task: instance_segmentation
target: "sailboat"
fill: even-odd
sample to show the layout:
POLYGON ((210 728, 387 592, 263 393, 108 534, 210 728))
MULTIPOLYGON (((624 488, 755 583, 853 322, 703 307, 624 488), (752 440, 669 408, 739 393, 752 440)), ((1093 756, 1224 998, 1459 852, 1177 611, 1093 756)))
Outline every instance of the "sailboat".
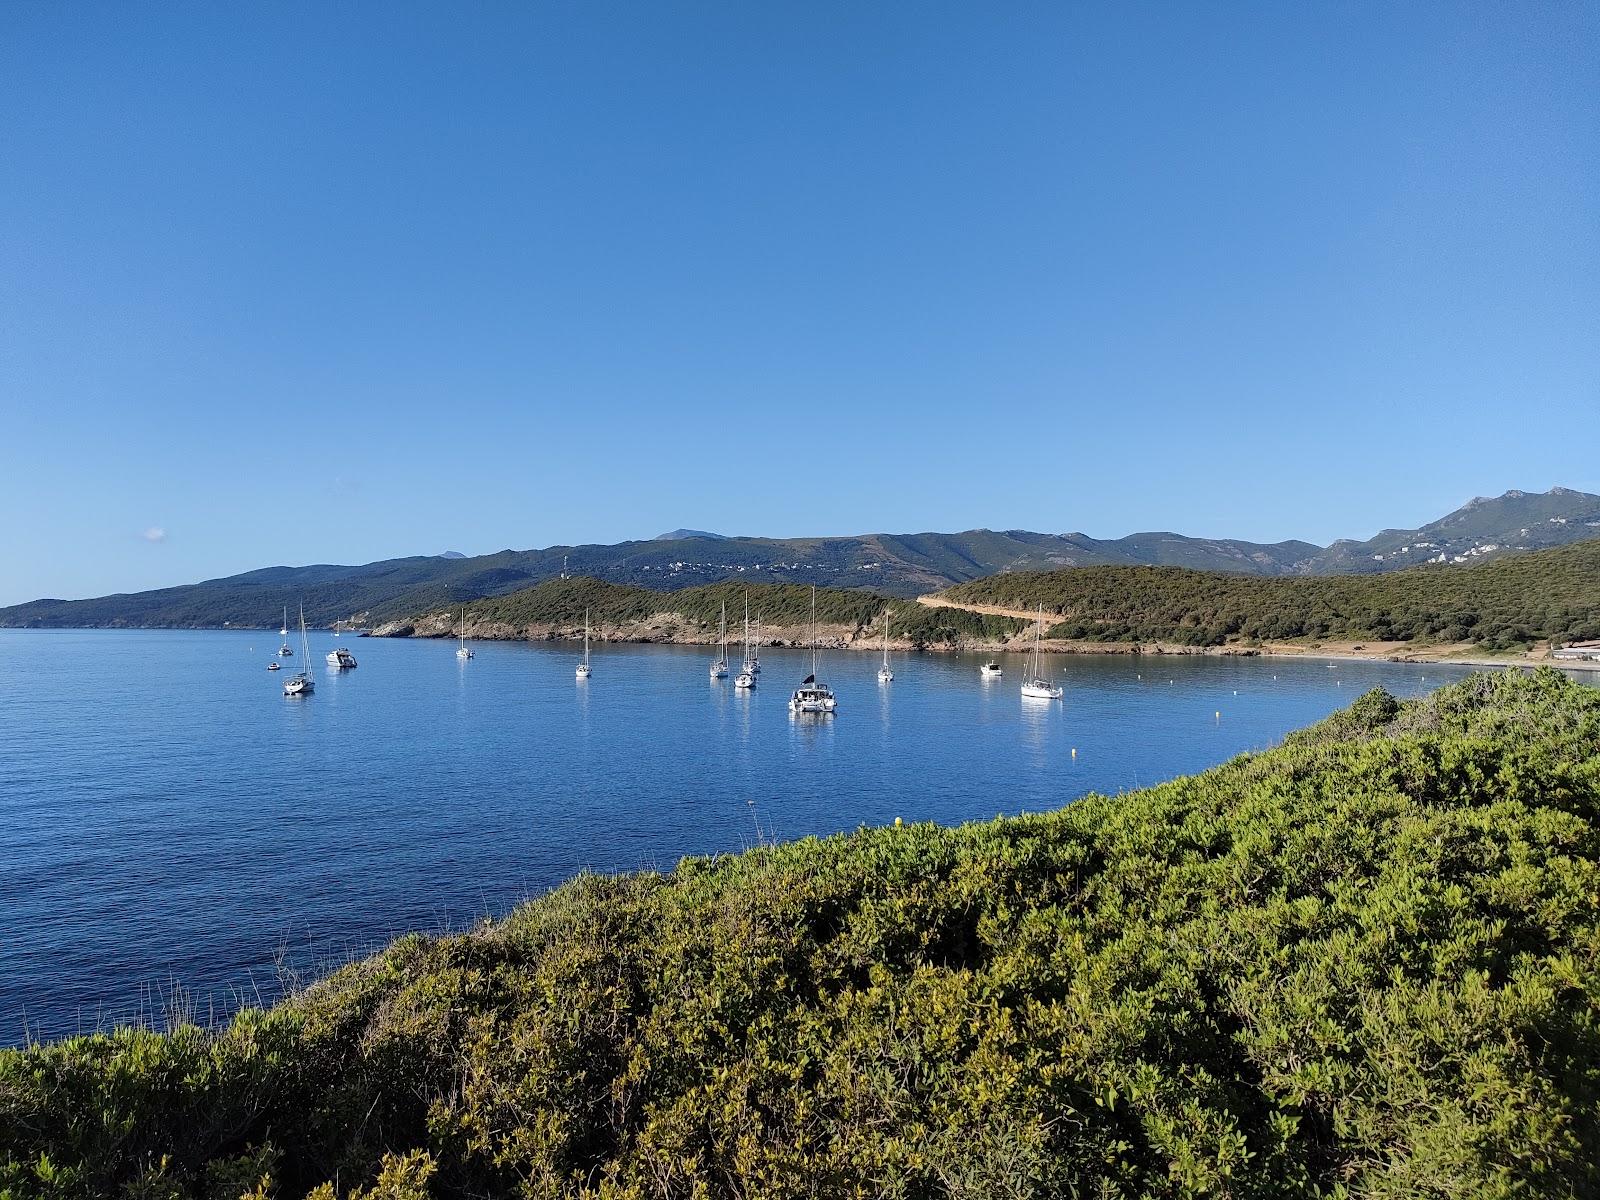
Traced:
POLYGON ((759 659, 759 647, 761 643, 761 630, 763 614, 758 613, 756 621, 755 632, 749 655, 751 674, 756 675, 761 674, 761 667, 759 659))
POLYGON ((816 663, 817 647, 815 589, 813 585, 812 592, 811 633, 812 671, 792 695, 789 706, 792 713, 801 713, 830 715, 836 710, 836 700, 829 686, 818 680, 816 663))
POLYGON ((283 610, 283 617, 282 624, 280 628, 280 637, 286 638, 288 633, 287 624, 287 611, 285 606, 283 610))
POLYGON ((886 606, 885 615, 885 626, 883 650, 883 660, 877 674, 879 683, 888 683, 893 681, 894 676, 889 664, 888 651, 890 613, 886 606))
POLYGON ((748 595, 746 591, 745 604, 744 633, 744 655, 741 670, 735 680, 735 687, 739 689, 752 689, 756 683, 756 666, 752 657, 748 595))
POLYGON ((728 675, 726 605, 723 600, 721 611, 720 632, 721 654, 710 666, 710 679, 723 679, 728 675))
POLYGON ((300 608, 299 618, 304 668, 284 684, 284 696, 302 696, 311 694, 314 690, 314 680, 310 671, 308 642, 302 604, 300 608))
POLYGON ((589 611, 586 607, 585 612, 584 643, 584 656, 582 661, 577 665, 575 673, 577 679, 586 680, 591 677, 589 618, 589 611))
POLYGON ((741 674, 753 677, 759 673, 759 663, 751 640, 748 590, 745 597, 745 648, 741 674))
POLYGON ((467 660, 473 658, 473 652, 466 642, 465 634, 466 622, 466 608, 463 607, 460 629, 460 642, 455 656, 461 660, 467 660))
POLYGON ((1043 618, 1041 603, 1036 624, 1035 646, 1029 661, 1028 670, 1021 687, 1022 696, 1028 698, 1052 700, 1059 700, 1063 698, 1064 692, 1061 686, 1052 684, 1043 674, 1040 640, 1042 636, 1043 618))
POLYGON ((278 653, 279 657, 292 657, 293 651, 287 640, 288 631, 287 628, 287 610, 285 605, 283 612, 283 624, 280 630, 280 636, 285 639, 280 647, 278 653))

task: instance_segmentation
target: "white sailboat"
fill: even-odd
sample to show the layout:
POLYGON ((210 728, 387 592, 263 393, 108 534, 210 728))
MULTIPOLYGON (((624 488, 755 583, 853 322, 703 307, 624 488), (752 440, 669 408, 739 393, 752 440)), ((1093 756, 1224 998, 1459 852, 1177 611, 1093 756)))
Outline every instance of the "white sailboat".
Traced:
POLYGON ((575 672, 576 678, 580 680, 586 680, 591 677, 590 650, 589 611, 586 607, 585 612, 584 641, 584 654, 583 659, 577 666, 575 672))
POLYGON ((284 683, 284 696, 303 696, 311 694, 314 690, 314 680, 310 672, 309 659, 309 645, 307 636, 302 604, 300 608, 299 617, 303 661, 305 667, 284 683))
POLYGON ((283 612, 282 624, 280 628, 280 637, 286 638, 288 633, 287 624, 287 610, 285 605, 283 612))
POLYGON ((293 656, 293 651, 287 640, 288 633, 287 626, 287 610, 285 605, 283 612, 283 624, 280 630, 280 636, 285 639, 281 645, 278 652, 279 657, 287 658, 293 656))
POLYGON ((789 706, 792 713, 832 715, 836 708, 836 699, 831 689, 817 678, 816 656, 817 652, 815 589, 813 585, 812 592, 811 631, 812 671, 792 695, 789 706))
POLYGON ((710 679, 724 679, 728 674, 726 608, 725 600, 721 609, 720 634, 721 652, 719 657, 710 665, 710 679))
POLYGON ((741 669, 735 680, 735 688, 750 690, 756 683, 756 672, 752 654, 748 594, 747 590, 745 598, 744 637, 744 654, 741 669))
POLYGON ((752 674, 758 675, 762 672, 759 658, 759 647, 761 643, 761 631, 763 614, 758 613, 756 620, 754 639, 751 645, 750 660, 752 674))
POLYGON ((888 651, 890 620, 890 613, 886 605, 885 614, 885 625, 882 663, 877 674, 878 681, 885 684, 893 681, 894 676, 889 664, 888 651))
POLYGON ((1063 698, 1064 692, 1063 688, 1050 682, 1044 675, 1042 667, 1042 654, 1040 642, 1042 636, 1043 618, 1041 603, 1036 624, 1035 645, 1021 689, 1022 697, 1049 700, 1059 700, 1063 698))
POLYGON ((465 635, 466 621, 466 608, 463 607, 459 633, 460 639, 456 657, 461 660, 467 660, 473 658, 473 652, 467 644, 465 635))
POLYGON ((744 655, 740 674, 752 677, 759 673, 759 665, 751 638, 751 631, 749 609, 749 597, 747 591, 745 597, 745 622, 744 655))

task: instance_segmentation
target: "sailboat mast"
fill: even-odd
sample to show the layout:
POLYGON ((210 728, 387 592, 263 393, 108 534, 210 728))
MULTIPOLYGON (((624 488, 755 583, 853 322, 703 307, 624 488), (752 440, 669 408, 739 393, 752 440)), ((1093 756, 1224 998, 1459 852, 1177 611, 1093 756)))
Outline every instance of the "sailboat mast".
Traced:
POLYGON ((1033 674, 1036 679, 1042 678, 1041 646, 1040 641, 1042 634, 1042 602, 1039 607, 1036 623, 1036 636, 1033 667, 1033 674))

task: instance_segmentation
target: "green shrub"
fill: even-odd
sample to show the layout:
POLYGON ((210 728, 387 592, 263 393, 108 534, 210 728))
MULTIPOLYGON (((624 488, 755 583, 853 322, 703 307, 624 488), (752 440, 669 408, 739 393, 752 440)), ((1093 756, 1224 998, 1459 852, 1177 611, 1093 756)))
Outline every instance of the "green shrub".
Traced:
POLYGON ((1493 651, 1521 650, 1541 640, 1570 641, 1600 638, 1600 540, 1596 540, 1469 565, 1430 565, 1377 575, 1265 577, 1167 567, 1087 567, 1045 572, 1010 572, 958 585, 943 594, 957 602, 1030 610, 1040 607, 1056 620, 1051 637, 1093 641, 1161 641, 1200 647, 1251 640, 1370 639, 1374 641, 1473 642, 1493 651))
POLYGON ((125 1032, 0 1053, 0 1194, 14 1197, 209 1195, 220 1185, 277 1197, 564 1196, 576 1197, 1579 1196, 1600 1193, 1600 692, 1548 672, 1479 675, 1412 703, 1375 692, 1278 748, 1139 792, 1086 798, 1056 812, 948 828, 919 823, 681 862, 673 873, 581 878, 465 936, 403 939, 266 1013, 246 1012, 220 1032, 125 1032))

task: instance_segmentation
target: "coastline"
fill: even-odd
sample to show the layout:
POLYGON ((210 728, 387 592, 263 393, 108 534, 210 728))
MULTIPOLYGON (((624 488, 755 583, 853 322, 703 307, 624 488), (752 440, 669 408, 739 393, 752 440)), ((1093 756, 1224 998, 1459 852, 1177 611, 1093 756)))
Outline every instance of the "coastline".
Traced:
MULTIPOLYGON (((1550 666, 1576 672, 1600 672, 1600 662, 1555 661, 1547 648, 1504 654, 1489 653, 1470 643, 1445 644, 1338 642, 1304 643, 1291 642, 1231 643, 1218 646, 1198 646, 1173 643, 1044 640, 1040 644, 1041 652, 1054 655, 1114 655, 1303 658, 1339 661, 1382 661, 1423 665, 1438 664, 1489 668, 1550 666)), ((590 632, 597 641, 713 647, 719 644, 718 632, 679 614, 662 613, 638 622, 599 622, 590 632)), ((960 637, 950 642, 920 642, 892 635, 887 643, 893 652, 1023 654, 1033 647, 1025 630, 1009 638, 960 637)), ((520 625, 468 621, 467 638, 485 641, 582 641, 583 628, 569 622, 520 625)), ((385 622, 360 635, 373 637, 454 638, 460 632, 453 616, 438 612, 410 621, 385 622)), ((821 649, 878 653, 883 649, 882 631, 839 625, 819 625, 818 644, 821 649)), ((806 628, 777 626, 765 629, 757 645, 763 648, 802 648, 808 644, 806 628)), ((729 636, 730 655, 738 652, 742 637, 729 636)), ((1018 616, 1010 611, 993 611, 991 615, 1018 616)))

